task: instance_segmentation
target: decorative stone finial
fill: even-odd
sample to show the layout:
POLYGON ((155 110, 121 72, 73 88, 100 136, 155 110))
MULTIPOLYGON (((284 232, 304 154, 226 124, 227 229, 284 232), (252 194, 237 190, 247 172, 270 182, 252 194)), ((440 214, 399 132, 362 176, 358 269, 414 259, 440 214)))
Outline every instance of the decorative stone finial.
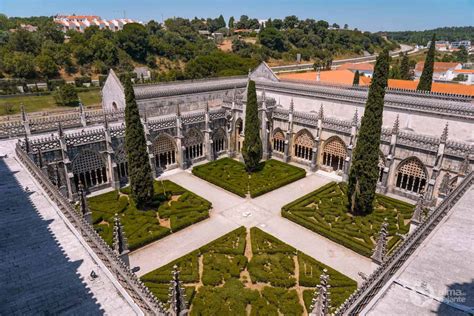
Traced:
POLYGON ((84 218, 88 223, 92 225, 92 215, 88 207, 87 201, 84 189, 82 182, 79 182, 78 189, 78 193, 80 208, 81 213, 84 218))
POLYGON ((394 124, 392 130, 392 134, 398 134, 399 130, 399 115, 397 115, 396 120, 395 119, 394 124))
POLYGON ((84 107, 82 102, 81 101, 80 97, 78 97, 79 109, 80 114, 82 115, 84 112, 84 107))
POLYGON ((206 102, 205 112, 208 113, 209 113, 209 101, 206 102))
POLYGON ((183 316, 188 315, 188 311, 186 301, 186 296, 179 277, 180 273, 177 266, 174 265, 172 273, 172 280, 170 281, 169 294, 169 313, 174 316, 183 316))
POLYGON ((359 125, 358 124, 358 109, 356 108, 352 121, 352 125, 355 126, 359 125))
POLYGON ((388 223, 386 218, 385 218, 381 226, 381 228, 376 245, 375 244, 374 252, 371 258, 375 262, 379 264, 383 263, 385 259, 386 253, 387 240, 388 232, 388 223))
POLYGON ((59 137, 63 137, 64 135, 64 134, 61 122, 59 120, 58 125, 58 133, 59 137))
POLYGON ((177 116, 181 116, 180 105, 178 104, 176 104, 176 114, 177 116))
POLYGON ((424 201, 424 194, 422 193, 420 193, 419 197, 416 204, 414 212, 411 219, 411 223, 417 225, 419 225, 422 221, 423 217, 424 201))
POLYGON ((109 125, 107 115, 108 114, 104 114, 104 127, 107 131, 109 129, 109 125))
POLYGON ((291 98, 289 111, 292 112, 294 112, 294 103, 293 98, 291 98))
POLYGON ((329 276, 327 273, 327 269, 324 269, 320 277, 320 283, 315 291, 311 306, 310 307, 310 311, 309 316, 324 316, 329 315, 330 306, 329 289, 330 288, 329 281, 329 276))
POLYGON ((448 125, 449 123, 447 122, 443 130, 443 132, 440 139, 442 143, 445 143, 447 141, 448 135, 448 125))
POLYGON ((120 219, 117 213, 116 213, 114 217, 114 221, 113 242, 113 248, 117 255, 120 255, 128 251, 128 246, 127 239, 123 230, 123 226, 121 224, 120 219))
POLYGON ((20 106, 21 110, 21 114, 22 120, 24 123, 27 119, 25 108, 23 103, 22 102, 20 106))
POLYGON ((319 115, 318 113, 318 118, 322 120, 324 118, 324 114, 323 103, 321 103, 320 108, 319 115))

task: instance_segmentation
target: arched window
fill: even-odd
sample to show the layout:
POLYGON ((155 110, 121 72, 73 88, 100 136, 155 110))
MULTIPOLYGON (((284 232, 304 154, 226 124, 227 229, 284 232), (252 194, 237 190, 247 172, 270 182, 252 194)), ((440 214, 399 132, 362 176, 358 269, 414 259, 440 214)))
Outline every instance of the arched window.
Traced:
POLYGON ((297 135, 295 139, 294 150, 294 156, 305 160, 311 160, 313 154, 312 149, 314 145, 314 139, 312 135, 306 130, 301 130, 297 135))
POLYGON ((157 167, 165 169, 170 165, 176 163, 176 157, 177 155, 175 142, 173 138, 169 135, 165 134, 161 134, 156 137, 153 143, 153 153, 155 157, 156 161, 157 167))
POLYGON ((86 188, 96 186, 107 182, 107 172, 105 163, 102 157, 96 152, 89 150, 85 150, 79 154, 75 157, 72 163, 72 171, 74 175, 74 181, 77 189, 80 181, 86 188))
POLYGON ((119 177, 121 179, 127 178, 128 176, 128 166, 127 157, 125 152, 124 147, 120 147, 117 151, 115 156, 115 160, 117 165, 119 177))
POLYGON ((400 163, 397 172, 396 187, 399 188, 416 193, 424 190, 426 184, 426 180, 427 176, 422 163, 418 158, 412 157, 400 163))
POLYGON ((346 144, 338 137, 332 137, 326 141, 323 151, 323 165, 330 167, 335 171, 344 169, 343 168, 344 161, 347 155, 346 144))
POLYGON ((273 150, 279 152, 284 153, 285 149, 285 136, 282 131, 278 129, 273 135, 273 150))
POLYGON ((185 145, 185 151, 184 153, 185 159, 190 160, 204 156, 203 155, 203 137, 200 131, 199 132, 196 128, 192 128, 186 133, 183 142, 184 147, 185 145))
POLYGON ((118 109, 117 104, 114 100, 112 103, 112 106, 113 110, 117 110, 118 109))
POLYGON ((220 128, 213 134, 212 138, 213 142, 213 147, 214 153, 218 154, 219 153, 225 150, 225 146, 226 136, 225 131, 221 128, 220 128))

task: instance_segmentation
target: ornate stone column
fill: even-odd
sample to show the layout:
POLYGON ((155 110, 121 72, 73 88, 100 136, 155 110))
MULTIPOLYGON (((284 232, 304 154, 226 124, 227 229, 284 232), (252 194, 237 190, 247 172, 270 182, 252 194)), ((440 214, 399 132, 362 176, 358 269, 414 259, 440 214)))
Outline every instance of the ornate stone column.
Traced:
POLYGON ((267 127, 268 123, 267 110, 266 101, 265 90, 263 90, 262 95, 262 105, 260 109, 259 110, 260 114, 261 132, 262 147, 263 151, 262 155, 262 159, 265 160, 269 159, 270 155, 269 148, 269 132, 267 127))
POLYGON ((111 136, 107 117, 105 114, 104 119, 104 132, 106 145, 106 149, 105 153, 107 162, 108 177, 109 177, 112 188, 116 189, 120 189, 120 184, 117 165, 115 161, 115 153, 112 146, 111 136))
POLYGON ((211 125, 209 109, 209 104, 207 103, 206 105, 205 118, 204 137, 204 146, 205 156, 208 161, 212 161, 213 159, 213 153, 211 135, 212 129, 211 131, 210 125, 211 125))
POLYGON ((434 193, 434 189, 436 182, 441 170, 443 161, 445 148, 448 136, 448 123, 446 123, 441 136, 437 154, 436 163, 432 170, 431 176, 427 184, 425 198, 428 204, 432 205, 435 204, 434 193))
POLYGON ((83 105, 80 99, 79 100, 79 109, 81 125, 84 127, 88 126, 87 125, 86 115, 84 109, 83 105))
POLYGON ((177 104, 176 115, 176 131, 177 129, 176 137, 177 157, 177 162, 179 167, 183 169, 185 169, 184 158, 184 150, 185 150, 184 146, 182 146, 183 133, 182 132, 182 123, 180 109, 179 104, 177 104))
POLYGON ((148 121, 147 116, 145 111, 142 121, 142 125, 143 125, 146 142, 147 151, 150 165, 153 179, 157 177, 156 166, 156 161, 155 157, 153 153, 153 144, 151 138, 151 134, 149 130, 148 121))
POLYGON ((352 159, 353 151, 356 145, 357 140, 358 124, 358 111, 356 108, 356 110, 353 117, 351 125, 351 133, 349 145, 347 147, 347 156, 344 162, 343 172, 344 172, 343 176, 343 180, 346 181, 348 180, 352 159))
POLYGON ((390 144, 389 153, 386 160, 387 161, 382 178, 381 189, 381 193, 386 193, 392 191, 393 185, 389 183, 389 179, 393 178, 395 170, 394 166, 395 152, 397 141, 399 130, 399 116, 397 115, 396 119, 392 128, 390 144))
POLYGON ((67 146, 64 133, 60 121, 58 124, 58 132, 61 154, 61 159, 59 163, 59 167, 63 170, 65 181, 65 186, 63 189, 59 189, 71 200, 73 200, 75 190, 72 186, 72 182, 74 177, 73 173, 71 171, 71 162, 68 156, 67 150, 67 146))
POLYGON ((22 122, 25 132, 26 135, 31 136, 31 131, 29 123, 29 120, 27 115, 23 104, 21 104, 21 114, 22 122))

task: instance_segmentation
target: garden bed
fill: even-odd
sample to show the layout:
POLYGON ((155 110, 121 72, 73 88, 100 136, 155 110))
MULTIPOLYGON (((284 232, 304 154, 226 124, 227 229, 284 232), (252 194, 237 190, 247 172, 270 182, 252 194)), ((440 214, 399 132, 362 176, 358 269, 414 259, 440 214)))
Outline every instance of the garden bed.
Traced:
POLYGON ((373 213, 362 216, 354 216, 348 212, 347 194, 347 185, 343 183, 330 183, 282 207, 282 216, 287 218, 348 248, 360 254, 368 257, 372 255, 374 246, 384 218, 388 220, 388 252, 401 240, 398 234, 406 234, 409 230, 409 222, 413 213, 414 205, 378 194, 376 196, 373 213))
POLYGON ((211 162, 193 168, 193 174, 203 179, 242 197, 249 193, 251 197, 256 197, 276 189, 290 183, 305 177, 306 173, 304 169, 275 160, 270 160, 262 162, 259 170, 250 174, 246 172, 244 164, 229 158, 224 158, 211 162))
POLYGON ((247 231, 243 226, 201 248, 141 277, 142 280, 162 302, 168 302, 168 289, 174 264, 179 267, 181 280, 186 289, 187 301, 191 307, 191 315, 303 315, 305 310, 308 311, 317 284, 323 269, 327 269, 330 276, 332 312, 356 289, 356 282, 306 255, 255 227, 247 231))
POLYGON ((112 245, 113 225, 113 218, 115 213, 119 214, 129 245, 129 249, 133 250, 152 242, 204 219, 209 217, 210 202, 172 182, 168 180, 154 182, 155 190, 155 194, 154 201, 150 207, 146 209, 138 209, 133 201, 128 195, 130 193, 128 187, 118 191, 114 191, 97 196, 88 198, 88 203, 89 207, 92 212, 93 223, 95 228, 108 244, 112 245))

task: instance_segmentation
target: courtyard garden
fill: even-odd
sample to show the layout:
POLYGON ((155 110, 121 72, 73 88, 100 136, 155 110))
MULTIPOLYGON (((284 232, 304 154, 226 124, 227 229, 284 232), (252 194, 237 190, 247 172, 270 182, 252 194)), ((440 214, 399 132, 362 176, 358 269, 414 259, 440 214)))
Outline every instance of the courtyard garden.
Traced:
POLYGON ((305 177, 306 173, 304 169, 275 160, 269 160, 260 163, 258 170, 249 174, 246 170, 244 164, 233 159, 229 158, 223 158, 216 161, 210 162, 206 164, 194 167, 192 171, 194 175, 223 188, 242 197, 249 193, 251 197, 256 197, 276 189, 290 183, 305 177))
POLYGON ((375 199, 373 212, 367 215, 356 216, 348 212, 347 191, 347 183, 332 183, 326 185, 282 207, 282 216, 332 240, 360 254, 368 257, 372 255, 373 249, 382 224, 386 217, 388 224, 388 240, 387 251, 391 250, 401 239, 400 235, 407 234, 414 208, 411 204, 378 194, 375 199))
POLYGON ((188 303, 191 307, 191 315, 303 315, 305 310, 308 311, 316 287, 323 269, 327 269, 330 277, 332 313, 358 287, 355 281, 302 253, 272 236, 255 227, 248 230, 243 226, 168 264, 141 277, 142 280, 161 302, 168 302, 168 290, 173 266, 177 265, 180 271, 180 279, 184 285, 188 303))
POLYGON ((129 187, 88 198, 88 204, 92 214, 94 227, 106 242, 111 245, 113 236, 113 220, 115 213, 119 215, 122 224, 129 244, 129 249, 133 250, 145 245, 202 220, 209 217, 209 211, 211 203, 199 196, 168 180, 154 182, 155 195, 152 203, 145 209, 138 209, 130 195, 129 187))

